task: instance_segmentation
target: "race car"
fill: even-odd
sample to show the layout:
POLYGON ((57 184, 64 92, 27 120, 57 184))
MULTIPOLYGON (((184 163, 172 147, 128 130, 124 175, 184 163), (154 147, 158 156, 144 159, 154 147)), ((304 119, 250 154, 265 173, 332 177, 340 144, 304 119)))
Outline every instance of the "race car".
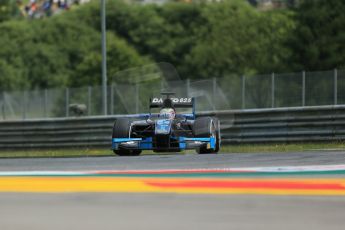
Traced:
POLYGON ((195 149, 199 154, 216 153, 219 151, 221 142, 220 129, 220 124, 218 119, 214 117, 196 117, 195 108, 195 98, 182 98, 172 97, 175 93, 161 93, 165 99, 156 97, 150 99, 149 113, 140 115, 135 119, 128 117, 119 118, 114 122, 112 137, 112 149, 114 153, 120 156, 136 156, 141 154, 142 150, 152 150, 155 152, 179 152, 188 149, 195 149), (190 113, 177 113, 176 109, 185 109, 189 108, 193 111, 190 113), (160 109, 159 113, 150 113, 153 108, 160 109))

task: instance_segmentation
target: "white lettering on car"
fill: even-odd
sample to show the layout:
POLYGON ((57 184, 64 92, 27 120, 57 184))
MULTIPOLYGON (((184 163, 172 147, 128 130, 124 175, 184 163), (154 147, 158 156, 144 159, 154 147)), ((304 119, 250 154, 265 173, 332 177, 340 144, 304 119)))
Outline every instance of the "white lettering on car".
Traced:
MULTIPOLYGON (((192 98, 170 98, 172 102, 176 104, 181 103, 190 103, 192 102, 192 98)), ((159 103, 159 104, 163 103, 163 99, 161 98, 153 98, 152 101, 152 103, 159 103)))
POLYGON ((152 101, 152 103, 163 103, 163 102, 162 98, 153 98, 152 101))

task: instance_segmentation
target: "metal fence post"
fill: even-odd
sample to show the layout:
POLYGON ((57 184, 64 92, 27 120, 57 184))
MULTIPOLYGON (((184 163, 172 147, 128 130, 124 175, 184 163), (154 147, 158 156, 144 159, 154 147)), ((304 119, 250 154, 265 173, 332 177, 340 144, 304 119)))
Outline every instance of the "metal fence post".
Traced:
POLYGON ((3 101, 2 106, 2 114, 3 120, 6 120, 5 105, 6 105, 5 96, 5 92, 2 92, 3 101))
POLYGON ((242 92, 241 90, 242 94, 242 109, 245 109, 245 75, 242 75, 242 92))
POLYGON ((25 120, 26 118, 26 111, 27 113, 26 109, 27 105, 26 107, 26 95, 27 97, 25 89, 22 93, 22 98, 23 96, 22 100, 23 100, 22 104, 23 102, 22 113, 22 119, 25 120))
POLYGON ((100 5, 101 13, 101 35, 102 59, 102 101, 103 115, 107 115, 108 114, 107 107, 108 106, 107 99, 107 58, 106 31, 106 0, 101 0, 101 7, 100 5))
POLYGON ((139 83, 136 83, 135 86, 135 95, 136 97, 135 102, 136 100, 135 105, 135 111, 137 115, 139 112, 139 83))
POLYGON ((302 71, 302 105, 304 108, 305 104, 305 71, 302 71))
POLYGON ((187 97, 191 96, 190 95, 190 79, 188 79, 187 78, 186 83, 187 97))
POLYGON ((271 78, 271 107, 274 108, 275 106, 275 73, 272 73, 271 78))
POLYGON ((338 81, 337 83, 338 79, 338 72, 336 68, 334 71, 334 105, 337 105, 338 102, 337 101, 338 91, 337 93, 338 89, 338 81))
POLYGON ((113 82, 110 86, 110 110, 111 114, 114 114, 114 86, 113 82))
POLYGON ((47 110, 49 109, 47 109, 48 105, 48 91, 46 88, 44 91, 44 117, 47 118, 48 116, 47 110))
POLYGON ((65 116, 68 117, 69 115, 69 88, 66 88, 65 93, 65 116))
POLYGON ((91 102, 92 94, 92 90, 91 86, 88 86, 88 94, 87 105, 88 103, 87 107, 88 111, 88 116, 92 115, 91 114, 91 102))
POLYGON ((214 76, 213 78, 213 95, 212 93, 213 101, 213 109, 216 110, 216 100, 217 86, 217 80, 214 76))

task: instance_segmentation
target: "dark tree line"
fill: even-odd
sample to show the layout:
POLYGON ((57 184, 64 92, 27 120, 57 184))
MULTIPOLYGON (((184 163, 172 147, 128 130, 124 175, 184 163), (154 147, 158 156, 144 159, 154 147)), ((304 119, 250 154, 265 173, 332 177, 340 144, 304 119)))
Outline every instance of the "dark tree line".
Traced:
MULTIPOLYGON (((295 8, 267 11, 259 11, 245 0, 225 1, 221 3, 203 4, 172 3, 163 5, 130 5, 118 0, 107 0, 108 70, 110 81, 114 80, 117 72, 124 69, 156 62, 168 62, 174 64, 182 78, 203 78, 239 75, 251 75, 275 72, 291 72, 305 70, 322 70, 345 67, 345 4, 344 0, 304 0, 295 8)), ((67 86, 76 87, 84 85, 100 85, 100 67, 101 59, 99 2, 95 1, 59 15, 41 20, 30 20, 11 18, 11 7, 5 4, 10 0, 1 1, 0 24, 0 90, 67 86)))

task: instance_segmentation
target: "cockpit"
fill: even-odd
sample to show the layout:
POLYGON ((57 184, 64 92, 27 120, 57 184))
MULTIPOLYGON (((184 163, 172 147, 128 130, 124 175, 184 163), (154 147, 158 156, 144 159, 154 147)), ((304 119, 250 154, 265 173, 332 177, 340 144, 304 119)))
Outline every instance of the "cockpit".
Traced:
POLYGON ((162 109, 161 109, 160 113, 160 117, 163 118, 169 119, 171 120, 175 119, 176 113, 174 109, 170 108, 164 108, 162 109))

